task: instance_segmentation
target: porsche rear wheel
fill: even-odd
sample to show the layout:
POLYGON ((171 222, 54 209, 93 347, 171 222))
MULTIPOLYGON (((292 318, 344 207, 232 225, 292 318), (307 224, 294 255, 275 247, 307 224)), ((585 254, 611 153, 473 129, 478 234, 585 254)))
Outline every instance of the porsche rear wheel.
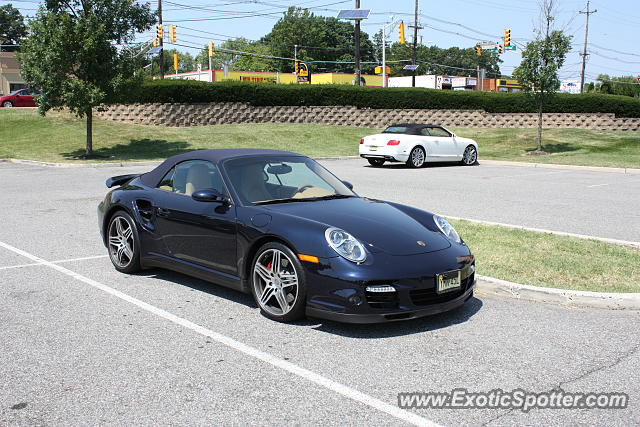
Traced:
POLYGON ((462 164, 468 166, 474 165, 477 161, 478 156, 477 153, 477 149, 472 145, 470 145, 465 148, 465 150, 463 154, 462 164))
POLYGON ((301 264, 293 252, 286 246, 277 242, 271 242, 262 246, 258 251, 252 264, 251 289, 254 299, 264 315, 271 319, 282 322, 288 322, 298 320, 304 317, 306 302, 306 288, 301 264))
POLYGON ((4 103, 2 104, 4 108, 11 108, 13 107, 13 103, 10 101, 4 101, 6 102, 2 102, 4 103))
POLYGON ((141 270, 140 261, 140 246, 138 234, 134 221, 125 211, 119 211, 111 217, 108 228, 107 239, 110 260, 116 269, 121 272, 128 273, 133 273, 141 270))
POLYGON ((378 167, 383 166, 386 160, 374 158, 369 158, 368 161, 371 166, 378 167))
POLYGON ((426 159, 426 155, 424 150, 421 146, 417 146, 412 149, 407 162, 407 166, 414 168, 421 168, 424 164, 426 159))

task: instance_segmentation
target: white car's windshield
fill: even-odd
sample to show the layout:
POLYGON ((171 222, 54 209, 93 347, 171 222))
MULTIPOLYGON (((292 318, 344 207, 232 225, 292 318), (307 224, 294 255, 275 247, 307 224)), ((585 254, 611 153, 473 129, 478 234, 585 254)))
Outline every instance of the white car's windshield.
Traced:
POLYGON ((232 184, 243 204, 259 204, 317 200, 333 198, 349 197, 356 196, 348 187, 316 162, 311 159, 303 157, 275 157, 255 158, 237 158, 225 162, 224 167, 230 179, 232 184))

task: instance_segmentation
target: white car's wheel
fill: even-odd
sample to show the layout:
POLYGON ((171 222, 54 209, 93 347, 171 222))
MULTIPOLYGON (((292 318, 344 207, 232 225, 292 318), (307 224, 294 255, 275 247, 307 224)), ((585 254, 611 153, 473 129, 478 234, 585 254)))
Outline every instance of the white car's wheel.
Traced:
POLYGON ((426 158, 426 154, 423 148, 419 146, 417 146, 412 149, 408 159, 406 163, 410 167, 415 168, 419 168, 423 166, 425 162, 426 158))
POLYGON ((476 162, 478 157, 477 150, 473 145, 470 145, 465 148, 465 150, 463 154, 462 164, 468 166, 474 165, 476 162))

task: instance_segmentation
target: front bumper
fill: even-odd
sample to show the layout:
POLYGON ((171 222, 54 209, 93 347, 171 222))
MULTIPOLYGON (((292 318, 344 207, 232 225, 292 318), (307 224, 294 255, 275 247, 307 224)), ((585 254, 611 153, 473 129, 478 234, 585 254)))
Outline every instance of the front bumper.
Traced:
POLYGON ((447 249, 427 253, 404 256, 391 256, 380 253, 372 254, 376 258, 358 266, 340 257, 322 259, 319 264, 307 265, 305 274, 307 286, 307 316, 352 323, 375 323, 411 319, 451 310, 463 304, 472 295, 475 284, 475 264, 458 263, 458 257, 470 254, 466 246, 456 244, 447 249), (438 293, 436 289, 436 275, 453 270, 460 270, 461 286, 451 291, 438 293), (396 292, 374 292, 367 289, 369 287, 392 286, 396 292))
POLYGON ((463 294, 456 298, 446 302, 432 305, 426 308, 385 313, 355 314, 343 313, 309 307, 306 310, 306 315, 310 317, 330 320, 339 322, 361 324, 380 323, 414 319, 446 312, 462 306, 465 302, 473 296, 473 289, 475 286, 475 281, 463 294))

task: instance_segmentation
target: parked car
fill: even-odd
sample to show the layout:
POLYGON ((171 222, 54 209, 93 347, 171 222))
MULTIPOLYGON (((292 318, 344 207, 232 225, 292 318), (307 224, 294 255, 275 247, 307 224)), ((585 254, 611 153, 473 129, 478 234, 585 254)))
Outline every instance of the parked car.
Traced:
POLYGON ((359 151, 360 156, 367 159, 372 166, 381 166, 386 162, 405 162, 408 166, 416 168, 422 167, 425 162, 460 162, 464 165, 472 165, 476 163, 478 158, 478 146, 475 140, 461 137, 442 126, 429 124, 395 124, 386 128, 382 133, 364 137, 360 140, 359 151))
POLYGON ((112 177, 107 180, 107 187, 117 187, 109 192, 98 208, 99 228, 112 263, 119 272, 130 273, 151 267, 171 269, 251 294, 264 315, 278 321, 293 321, 307 316, 357 323, 371 323, 411 319, 455 309, 473 296, 475 261, 470 249, 444 218, 425 211, 395 203, 361 197, 352 191, 352 185, 337 178, 313 159, 294 153, 255 149, 219 149, 195 151, 171 157, 149 173, 112 177))
POLYGON ((5 108, 18 107, 35 107, 36 105, 34 97, 40 94, 40 92, 32 89, 25 88, 23 89, 19 89, 12 92, 9 95, 0 97, 0 106, 5 108))

